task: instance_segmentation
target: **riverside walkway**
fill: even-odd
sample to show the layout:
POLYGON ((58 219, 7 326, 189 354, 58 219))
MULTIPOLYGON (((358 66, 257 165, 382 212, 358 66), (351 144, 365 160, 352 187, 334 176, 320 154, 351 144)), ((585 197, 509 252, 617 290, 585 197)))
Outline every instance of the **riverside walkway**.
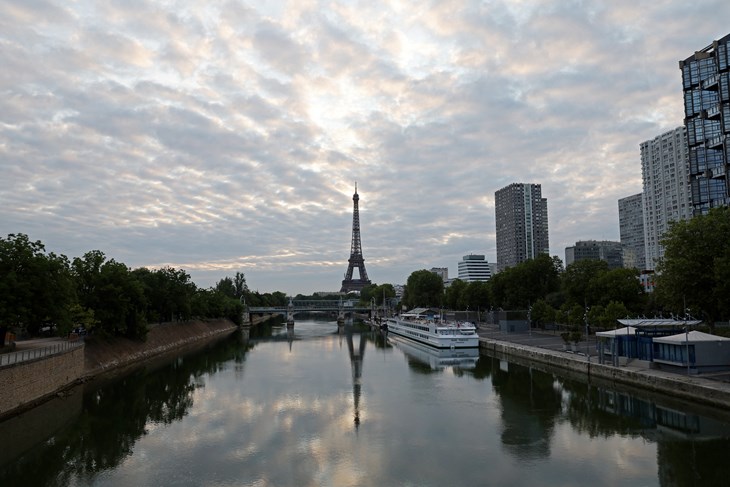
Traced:
POLYGON ((0 367, 28 361, 56 354, 77 347, 82 346, 84 342, 81 339, 69 340, 62 338, 53 337, 49 338, 44 338, 16 341, 14 350, 0 354, 0 367))
POLYGON ((705 373, 687 375, 686 371, 680 368, 664 369, 652 368, 650 362, 635 359, 629 360, 627 365, 616 366, 598 363, 595 336, 578 343, 576 352, 565 351, 563 341, 557 332, 531 330, 530 332, 501 332, 496 325, 481 324, 479 330, 481 349, 493 349, 506 354, 564 369, 585 373, 588 376, 598 377, 649 389, 665 394, 720 407, 730 407, 730 371, 705 373))

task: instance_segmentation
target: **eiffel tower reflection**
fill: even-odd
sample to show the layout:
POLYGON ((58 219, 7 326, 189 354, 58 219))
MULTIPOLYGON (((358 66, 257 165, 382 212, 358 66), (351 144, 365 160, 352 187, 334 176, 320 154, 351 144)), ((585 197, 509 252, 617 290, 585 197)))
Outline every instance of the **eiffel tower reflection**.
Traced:
POLYGON ((355 335, 351 326, 343 326, 346 339, 350 359, 353 385, 354 413, 354 422, 356 430, 360 427, 360 411, 361 383, 364 357, 367 339, 363 334, 359 333, 359 344, 356 350, 353 337, 355 335))

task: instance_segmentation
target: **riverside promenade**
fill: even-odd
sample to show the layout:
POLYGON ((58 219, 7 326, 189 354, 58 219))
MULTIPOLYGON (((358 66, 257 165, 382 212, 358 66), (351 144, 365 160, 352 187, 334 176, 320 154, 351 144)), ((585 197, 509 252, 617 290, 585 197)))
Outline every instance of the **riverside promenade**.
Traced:
POLYGON ((480 348, 483 352, 520 358, 529 362, 557 368, 572 372, 574 376, 583 376, 590 380, 598 378, 625 385, 632 386, 696 403, 723 408, 730 408, 730 371, 686 375, 686 370, 678 368, 666 369, 655 368, 652 363, 636 359, 629 360, 626 365, 616 366, 605 364, 599 364, 594 336, 578 343, 576 352, 565 351, 563 341, 558 333, 532 330, 528 332, 501 332, 496 325, 481 324, 478 330, 480 337, 480 348))

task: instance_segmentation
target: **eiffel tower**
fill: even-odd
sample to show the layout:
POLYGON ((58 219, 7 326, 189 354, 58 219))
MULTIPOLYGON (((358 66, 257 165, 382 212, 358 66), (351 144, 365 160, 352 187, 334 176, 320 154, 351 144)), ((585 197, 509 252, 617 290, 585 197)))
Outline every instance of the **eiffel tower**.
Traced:
POLYGON ((345 278, 342 282, 341 292, 361 291, 366 286, 372 284, 368 278, 363 259, 362 252, 360 232, 359 213, 358 205, 359 197, 357 190, 357 184, 355 184, 355 192, 353 196, 354 207, 352 232, 351 253, 348 263, 348 268, 345 274, 345 278), (353 279, 353 269, 357 266, 359 274, 359 279, 353 279))

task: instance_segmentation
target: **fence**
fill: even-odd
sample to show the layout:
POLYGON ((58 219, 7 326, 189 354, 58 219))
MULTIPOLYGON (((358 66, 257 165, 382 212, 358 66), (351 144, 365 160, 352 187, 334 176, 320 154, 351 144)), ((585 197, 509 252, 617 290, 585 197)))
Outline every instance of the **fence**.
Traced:
POLYGON ((0 367, 2 367, 33 360, 44 357, 59 354, 84 345, 82 340, 76 340, 74 341, 66 341, 58 342, 50 346, 35 348, 2 354, 0 354, 0 367))

